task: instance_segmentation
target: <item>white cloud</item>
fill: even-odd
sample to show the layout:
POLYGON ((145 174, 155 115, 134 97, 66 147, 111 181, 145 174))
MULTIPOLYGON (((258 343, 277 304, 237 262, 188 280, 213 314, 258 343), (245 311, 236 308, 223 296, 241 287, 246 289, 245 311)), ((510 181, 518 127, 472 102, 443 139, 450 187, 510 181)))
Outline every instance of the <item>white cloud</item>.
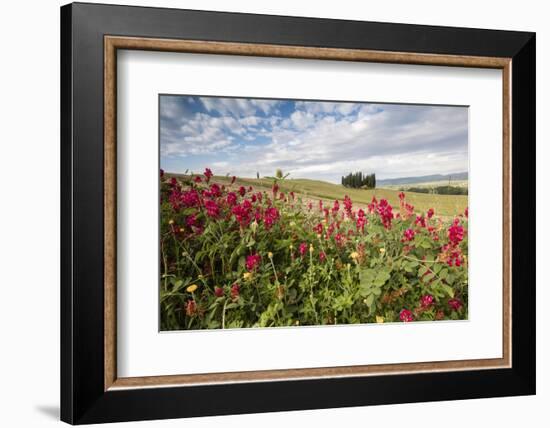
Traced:
POLYGON ((350 171, 375 172, 380 179, 399 176, 466 171, 468 167, 468 149, 467 144, 468 108, 403 105, 297 101, 290 110, 289 102, 225 98, 198 98, 208 113, 184 114, 178 123, 177 115, 182 107, 172 101, 161 105, 161 114, 166 125, 161 129, 162 157, 181 158, 184 163, 195 163, 194 155, 202 155, 200 168, 215 165, 219 170, 214 173, 254 176, 258 170, 263 174, 272 174, 276 167, 292 173, 292 177, 320 178, 337 182, 340 176, 350 171))

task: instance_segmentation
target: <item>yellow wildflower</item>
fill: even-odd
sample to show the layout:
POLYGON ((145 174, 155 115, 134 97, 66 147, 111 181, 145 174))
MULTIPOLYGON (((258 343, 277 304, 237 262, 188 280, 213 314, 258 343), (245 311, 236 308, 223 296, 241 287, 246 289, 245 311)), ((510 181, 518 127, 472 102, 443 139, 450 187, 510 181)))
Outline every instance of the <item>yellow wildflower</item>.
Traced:
POLYGON ((355 252, 355 251, 351 253, 350 256, 353 260, 357 259, 359 256, 358 252, 355 252))
POLYGON ((379 323, 384 323, 384 317, 380 316, 377 315, 376 318, 376 322, 379 323))
POLYGON ((195 284, 191 284, 193 285, 188 286, 186 289, 187 292, 192 293, 197 290, 198 286, 195 284))
POLYGON ((309 252, 312 253, 313 253, 314 249, 313 245, 311 243, 309 247, 309 252))
POLYGON ((246 280, 246 281, 251 279, 253 274, 250 272, 245 272, 243 275, 243 279, 246 280))
POLYGON ((385 252, 385 248, 380 248, 379 250, 381 254, 384 254, 385 252))
POLYGON ((171 218, 168 222, 170 226, 171 225, 174 224, 174 220, 172 219, 171 218))
POLYGON ((268 258, 272 259, 273 257, 273 253, 272 252, 268 252, 268 258))
POLYGON ((289 249, 292 250, 294 249, 292 248, 294 248, 292 244, 290 244, 289 249))

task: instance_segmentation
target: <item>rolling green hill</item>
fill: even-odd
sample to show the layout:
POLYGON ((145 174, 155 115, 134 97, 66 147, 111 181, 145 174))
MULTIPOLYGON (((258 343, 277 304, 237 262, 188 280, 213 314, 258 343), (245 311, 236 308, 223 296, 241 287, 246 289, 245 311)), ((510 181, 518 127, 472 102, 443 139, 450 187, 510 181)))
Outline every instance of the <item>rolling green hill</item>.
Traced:
MULTIPOLYGON (((280 189, 286 192, 292 191, 301 195, 304 199, 342 200, 346 194, 351 198, 355 207, 365 207, 371 200, 374 195, 377 199, 385 198, 395 207, 399 206, 398 190, 382 188, 372 189, 358 189, 346 188, 340 185, 318 180, 304 179, 286 179, 278 181, 280 189)), ((409 192, 405 192, 408 203, 412 204, 418 212, 424 212, 431 208, 435 210, 436 214, 447 217, 462 213, 468 205, 468 197, 460 195, 434 195, 409 192)), ((235 185, 251 186, 259 190, 270 190, 274 179, 266 178, 237 178, 235 185)), ((226 185, 231 181, 231 177, 215 176, 211 180, 226 185)), ((179 174, 167 174, 177 176, 179 174)))

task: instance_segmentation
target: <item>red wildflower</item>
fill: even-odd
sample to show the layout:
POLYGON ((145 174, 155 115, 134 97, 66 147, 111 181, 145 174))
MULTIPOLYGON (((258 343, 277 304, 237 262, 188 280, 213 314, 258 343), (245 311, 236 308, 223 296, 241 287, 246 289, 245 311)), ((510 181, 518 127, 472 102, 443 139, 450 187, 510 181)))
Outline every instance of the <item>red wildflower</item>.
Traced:
POLYGON ((407 219, 411 217, 414 213, 414 206, 410 204, 406 203, 403 206, 403 207, 405 211, 403 215, 405 219, 407 219))
POLYGON ((185 309, 187 317, 188 316, 194 316, 197 312, 197 305, 195 301, 196 300, 189 300, 186 304, 185 309))
POLYGON ((261 261, 261 256, 258 254, 253 254, 246 257, 246 268, 250 271, 254 271, 261 261))
POLYGON ((414 320, 413 315, 411 311, 407 309, 402 309, 400 313, 399 317, 402 322, 410 322, 414 320))
POLYGON ((219 185, 215 183, 214 183, 210 186, 210 190, 209 195, 214 197, 218 197, 221 196, 221 190, 219 185))
POLYGON ((451 309, 455 311, 457 311, 463 306, 461 301, 457 298, 453 298, 448 301, 448 304, 451 309))
POLYGON ((415 224, 418 226, 422 227, 426 227, 426 221, 424 216, 417 215, 416 217, 415 224))
POLYGON ((182 193, 180 197, 181 201, 185 207, 195 207, 199 205, 200 203, 200 196, 196 189, 192 189, 182 193))
POLYGON ((421 302, 420 300, 421 305, 423 308, 427 308, 433 304, 434 298, 432 295, 425 295, 421 297, 421 302))
POLYGON ((470 208, 466 207, 464 213, 465 217, 468 218, 469 213, 469 209, 470 208))
POLYGON ((233 300, 235 300, 239 297, 240 293, 240 286, 236 283, 232 285, 231 290, 231 296, 233 300))
POLYGON ((401 241, 404 242, 412 241, 413 240, 415 235, 415 231, 414 230, 409 228, 404 231, 403 237, 401 241))
POLYGON ((463 226, 460 225, 460 220, 456 217, 453 223, 449 228, 448 231, 448 237, 451 244, 455 246, 457 245, 463 240, 464 236, 464 230, 463 226))
POLYGON ((302 242, 299 247, 299 251, 301 256, 304 256, 306 254, 308 247, 306 243, 304 242, 302 242))
POLYGON ((278 183, 274 183, 272 187, 272 192, 275 196, 278 193, 279 187, 277 184, 278 183))
MULTIPOLYGON (((357 230, 362 230, 360 231, 364 232, 364 228, 367 223, 367 221, 366 217, 363 216, 365 215, 358 215, 356 222, 356 226, 357 230)), ((360 210, 360 213, 362 213, 362 210, 360 210)))
POLYGON ((326 260, 326 256, 325 252, 321 251, 319 253, 319 258, 320 262, 324 262, 326 260))
POLYGON ((269 230, 273 224, 277 221, 279 217, 279 213, 277 209, 278 208, 272 207, 265 209, 264 218, 264 223, 265 227, 269 230))
POLYGON ((391 228, 391 223, 393 218, 393 214, 392 207, 388 202, 386 199, 381 199, 379 204, 377 206, 377 210, 380 217, 385 228, 387 229, 391 228))
POLYGON ((401 192, 398 194, 400 201, 404 201, 405 197, 405 194, 402 192, 401 192))
POLYGON ((237 202, 237 195, 233 192, 229 192, 226 199, 229 206, 234 206, 237 202))
POLYGON ((241 197, 242 197, 246 194, 246 190, 244 186, 240 186, 239 191, 238 191, 241 197))
POLYGON ((429 219, 433 217, 434 213, 434 209, 433 208, 429 208, 431 209, 428 209, 427 214, 427 216, 429 219))
POLYGON ((202 178, 201 177, 197 175, 198 176, 195 176, 193 180, 194 180, 195 183, 199 183, 202 182, 202 178))
POLYGON ((212 169, 206 168, 204 172, 204 176, 206 177, 206 182, 208 183, 210 179, 213 175, 213 174, 211 170, 212 169))
POLYGON ((323 230, 323 226, 322 223, 318 223, 314 228, 313 226, 313 231, 317 234, 319 235, 322 234, 323 230))
POLYGON ((162 169, 160 169, 160 178, 163 178, 164 176, 164 170, 162 169))
POLYGON ((186 222, 187 226, 192 227, 192 226, 196 226, 197 224, 196 214, 192 214, 187 217, 186 222))
POLYGON ((206 200, 204 203, 205 208, 207 212, 207 215, 211 217, 217 217, 219 214, 219 207, 217 203, 215 201, 211 200, 206 200))
POLYGON ((214 292, 215 296, 218 297, 223 297, 224 295, 224 289, 221 287, 217 287, 216 285, 214 292))
POLYGON ((348 195, 345 195, 343 203, 344 203, 344 208, 347 214, 350 215, 351 215, 352 207, 352 201, 349 197, 348 195))
POLYGON ((232 184, 234 184, 236 180, 236 176, 232 176, 231 183, 232 184))
POLYGON ((450 267, 455 266, 460 267, 464 261, 461 249, 457 246, 451 244, 447 244, 442 247, 442 250, 439 256, 440 260, 444 260, 450 267))
POLYGON ((337 200, 335 200, 333 205, 332 212, 334 214, 338 212, 339 210, 339 201, 337 200))
POLYGON ((233 207, 232 212, 235 216, 236 219, 240 224, 243 227, 249 224, 251 220, 251 212, 252 206, 250 201, 244 200, 241 204, 233 207))

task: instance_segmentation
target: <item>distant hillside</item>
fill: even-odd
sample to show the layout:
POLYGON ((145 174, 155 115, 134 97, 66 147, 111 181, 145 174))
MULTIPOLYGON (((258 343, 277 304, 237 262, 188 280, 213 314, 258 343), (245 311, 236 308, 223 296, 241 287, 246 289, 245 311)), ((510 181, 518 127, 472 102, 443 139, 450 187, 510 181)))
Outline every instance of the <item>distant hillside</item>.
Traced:
MULTIPOLYGON (((365 208, 374 195, 377 199, 386 198, 398 211, 399 203, 399 190, 387 188, 373 189, 358 189, 346 188, 340 185, 319 180, 303 179, 285 179, 278 182, 281 191, 289 192, 293 191, 306 199, 322 199, 326 202, 337 200, 342 201, 347 194, 352 200, 355 208, 365 208)), ((462 212, 468 204, 468 197, 461 195, 438 195, 422 193, 407 192, 407 201, 413 205, 418 212, 425 212, 431 207, 439 214, 445 216, 452 216, 462 212)), ((258 191, 266 191, 270 194, 274 179, 266 178, 251 178, 237 177, 236 182, 232 185, 235 190, 242 186, 251 186, 258 191)), ((225 176, 214 176, 211 181, 228 186, 231 185, 231 177, 225 176)), ((167 177, 175 176, 181 179, 186 175, 166 172, 167 177)))
POLYGON ((445 175, 441 174, 428 175, 424 176, 410 177, 405 177, 390 179, 381 180, 377 180, 377 186, 392 185, 396 185, 415 184, 432 182, 449 181, 449 179, 452 181, 459 181, 468 180, 468 172, 459 172, 461 173, 449 174, 445 175))

